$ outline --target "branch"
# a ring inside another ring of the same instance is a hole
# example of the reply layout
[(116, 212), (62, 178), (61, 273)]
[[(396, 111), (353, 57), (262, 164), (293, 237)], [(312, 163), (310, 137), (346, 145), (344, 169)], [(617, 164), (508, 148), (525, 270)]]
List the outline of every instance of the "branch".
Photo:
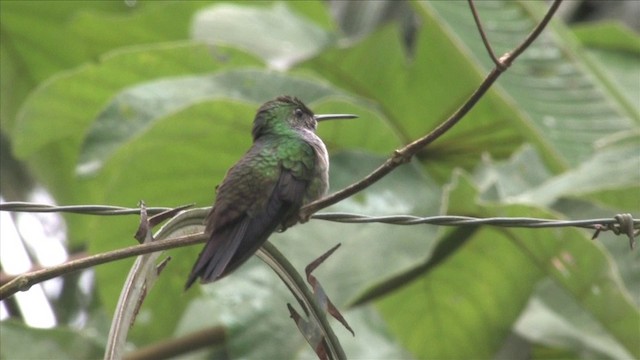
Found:
[(113, 261), (144, 254), (159, 251), (205, 242), (207, 238), (203, 233), (188, 235), (161, 241), (136, 245), (95, 255), (72, 261), (48, 268), (29, 273), (23, 274), (18, 276), (0, 288), (0, 300), (4, 299), (14, 294), (19, 291), (26, 291), (33, 285), (59, 276), (67, 273), (91, 267)]
[(533, 41), (537, 38), (548, 23), (563, 0), (554, 0), (545, 16), (519, 46), (499, 58), (496, 67), (490, 72), (477, 89), (459, 109), (445, 121), (430, 133), (400, 149), (394, 151), (393, 155), (371, 173), (361, 180), (339, 191), (305, 206), (301, 211), (301, 218), (305, 219), (319, 210), (339, 202), (367, 188), (391, 172), (400, 165), (408, 162), (418, 152), (441, 136), (459, 122), (482, 97), (499, 77)]
[(501, 67), (502, 65), (495, 55), (495, 54), (487, 37), (476, 9), (473, 0), (468, 0), (469, 6), (473, 16), (480, 35), (489, 56), (492, 60), (496, 67)]
[(225, 341), (225, 329), (222, 327), (214, 327), (202, 330), (174, 339), (163, 339), (162, 341), (146, 347), (141, 348), (126, 354), (124, 358), (130, 360), (165, 359), (181, 355), (198, 350), (223, 345)]

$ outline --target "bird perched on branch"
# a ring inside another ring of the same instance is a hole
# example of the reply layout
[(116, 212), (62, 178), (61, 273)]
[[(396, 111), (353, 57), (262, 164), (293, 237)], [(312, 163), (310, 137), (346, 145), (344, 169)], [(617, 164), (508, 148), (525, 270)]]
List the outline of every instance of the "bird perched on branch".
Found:
[(332, 119), (355, 118), (355, 115), (341, 114), (316, 115), (296, 97), (281, 96), (262, 105), (257, 111), (252, 128), (253, 145), (235, 165), (230, 168), (218, 189), (215, 202), (206, 219), (206, 229), (209, 239), (199, 256), (186, 283), (188, 289), (199, 277), (202, 283), (213, 282), (225, 276), (237, 268), (252, 256), (275, 230), (284, 229), (298, 222), (300, 208), (324, 195), (328, 188), (328, 174), (329, 162), (326, 147), (316, 133), (317, 121)]

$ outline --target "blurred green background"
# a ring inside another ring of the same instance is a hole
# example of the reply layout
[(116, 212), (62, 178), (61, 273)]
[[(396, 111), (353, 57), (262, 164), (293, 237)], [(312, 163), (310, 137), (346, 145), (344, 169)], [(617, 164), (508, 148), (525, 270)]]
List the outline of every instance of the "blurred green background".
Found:
[[(331, 151), (331, 190), (336, 191), (372, 171), (399, 147), (428, 133), (465, 101), (492, 67), (465, 1), (274, 2), (2, 1), (0, 57), (1, 193), (4, 201), (28, 200), (34, 188), (44, 188), (58, 204), (102, 204), (134, 207), (141, 198), (150, 206), (211, 205), (216, 184), (250, 145), (251, 121), (259, 104), (283, 93), (300, 97), (316, 112), (357, 113), (359, 121), (321, 123), (319, 133)], [(640, 358), (640, 255), (629, 249), (626, 237), (603, 233), (593, 242), (589, 231), (570, 229), (520, 229), (338, 224), (315, 220), (270, 238), (299, 270), (340, 241), (343, 245), (315, 274), (355, 331), (355, 338), (334, 321), (335, 329), (349, 359)], [(640, 41), (637, 32), (616, 21), (571, 25), (555, 20), (460, 124), (405, 165), (365, 191), (325, 210), (375, 215), (417, 215), (517, 216), (565, 219), (611, 218), (620, 212), (640, 216)], [(129, 338), (131, 351), (218, 325), (225, 329), (225, 342), (185, 354), (181, 358), (315, 358), (285, 308), (294, 300), (270, 269), (255, 259), (221, 282), (183, 292), (184, 281), (201, 246), (166, 251), (173, 258), (145, 300)], [(37, 329), (24, 325), (12, 299), (4, 302), (12, 318), (0, 322), (1, 358), (102, 358), (112, 314), (132, 259), (95, 267), (88, 291), (79, 285), (79, 275), (65, 276), (62, 291), (49, 297), (58, 321), (53, 329)], [(518, 45), (545, 13), (544, 1), (477, 1), (477, 6), (489, 39), (498, 56)], [(93, 254), (132, 245), (138, 218), (65, 215), (68, 253)], [(382, 287), (391, 288), (360, 304), (362, 296)]]

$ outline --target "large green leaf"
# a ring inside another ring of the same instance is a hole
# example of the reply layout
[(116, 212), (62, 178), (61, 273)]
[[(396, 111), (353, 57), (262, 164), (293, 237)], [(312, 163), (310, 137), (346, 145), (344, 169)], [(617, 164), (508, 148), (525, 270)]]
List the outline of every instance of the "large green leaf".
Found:
[(626, 140), (603, 147), (591, 158), (587, 159), (577, 167), (554, 177), (550, 176), (549, 171), (533, 149), (528, 146), (519, 152), (507, 163), (496, 163), (489, 159), (485, 159), (483, 166), (479, 166), (475, 176), (482, 189), (484, 200), (508, 203), (526, 203), (549, 207), (564, 197), (579, 197), (595, 199), (604, 203), (608, 203), (618, 208), (618, 212), (637, 212), (637, 205), (640, 201), (640, 174), (638, 170), (640, 166), (640, 137), (633, 136)]
[[(507, 101), (516, 104), (520, 122), (524, 123), (545, 146), (545, 150), (553, 153), (566, 167), (573, 167), (593, 154), (593, 143), (608, 135), (637, 128), (640, 116), (637, 105), (628, 106), (629, 101), (617, 87), (606, 80), (610, 72), (598, 64), (591, 62), (577, 43), (574, 35), (560, 23), (554, 23), (520, 58), (503, 77), (498, 85)], [(544, 6), (540, 3), (522, 1), (516, 2), (478, 2), (478, 11), (495, 52), (499, 56), (521, 42), (541, 16)], [(437, 2), (421, 3), (420, 10), (425, 16), (442, 18), (447, 23), (457, 40), (462, 41), (478, 63), (489, 69), (493, 66), (476, 31), (469, 31), (476, 26), (465, 2)], [(640, 71), (640, 67), (635, 60), (635, 72)]]
[(78, 13), (68, 25), (75, 37), (81, 40), (88, 52), (94, 56), (98, 56), (115, 49), (123, 47), (186, 40), (190, 38), (190, 25), (197, 10), (207, 5), (206, 2), (192, 1), (188, 2), (176, 1), (164, 1), (160, 2), (138, 2), (132, 12), (119, 15), (106, 14), (100, 11), (83, 11)]
[(104, 57), (100, 65), (86, 65), (76, 70), (61, 74), (32, 94), (22, 108), (16, 126), (15, 144), (14, 149), (16, 155), (33, 163), (41, 181), (46, 184), (59, 201), (68, 202), (87, 201), (86, 194), (70, 187), (74, 182), (75, 170), (84, 136), (91, 124), (111, 98), (121, 91), (134, 84), (160, 77), (200, 74), (239, 65), (256, 65), (256, 61), (248, 56), (231, 49), (218, 49), (213, 58), (205, 46), (186, 43), (178, 44), (166, 44), (139, 49), (132, 49), (116, 52)]
[(220, 72), (210, 75), (184, 77), (158, 80), (130, 88), (119, 93), (101, 113), (93, 124), (85, 140), (80, 158), (79, 172), (83, 173), (94, 172), (117, 150), (141, 136), (159, 120), (180, 110), (201, 102), (219, 99), (244, 101), (262, 103), (282, 94), (294, 93), (300, 98), (311, 102), (330, 97), (347, 97), (345, 93), (324, 83), (320, 79), (293, 77), (274, 72), (243, 68), (243, 69)]
[[(640, 60), (640, 35), (620, 23), (612, 22), (604, 22), (595, 24), (581, 25), (574, 28), (575, 35), (585, 47), (591, 58), (595, 58), (593, 66), (596, 70), (598, 75), (602, 77), (616, 97), (627, 110), (629, 114), (640, 114), (640, 104), (637, 100), (640, 96), (640, 87), (637, 80), (638, 68), (638, 60)], [(636, 126), (640, 121), (639, 117), (635, 116)]]
[[(288, 7), (281, 3), (277, 3), (268, 8), (244, 6), (236, 4), (218, 4), (199, 12), (194, 20), (192, 31), (194, 38), (212, 44), (231, 44), (261, 57), (271, 66), (275, 68), (287, 68), (293, 63), (315, 55), (328, 45), (332, 44), (335, 40), (331, 33), (324, 30), (307, 19), (296, 15)], [(262, 34), (258, 38), (252, 34)]]
[[(189, 33), (189, 23), (195, 9), (206, 4), (195, 2), (139, 2), (134, 5), (123, 2), (101, 1), (82, 2), (72, 1), (40, 2), (28, 1), (5, 1), (0, 4), (0, 15), (2, 26), (1, 62), (3, 74), (1, 82), (3, 91), (2, 102), (2, 124), (5, 130), (12, 130), (17, 110), (27, 94), (33, 88), (59, 71), (69, 69), (89, 60), (97, 58), (105, 52), (121, 46), (178, 40), (187, 40)], [(16, 78), (12, 74), (21, 74)]]
[(95, 358), (102, 357), (102, 348), (104, 345), (102, 339), (98, 339), (95, 332), (81, 331), (61, 327), (54, 329), (36, 329), (25, 326), (24, 324), (13, 321), (3, 321), (0, 333), (0, 340), (3, 344), (0, 354), (2, 358), (21, 359), (48, 359)]
[[(601, 249), (578, 230), (512, 229), (507, 230), (485, 229), (476, 234), (466, 245), (444, 263), (380, 301), (380, 309), (394, 332), (409, 349), (419, 358), (490, 358), (499, 350), (532, 295), (537, 294), (537, 300), (545, 302), (556, 311), (552, 316), (542, 316), (537, 307), (531, 305), (525, 313), (526, 320), (519, 323), (517, 330), (523, 337), (580, 352), (586, 352), (618, 358), (638, 355), (635, 343), (639, 335), (637, 325), (640, 321), (640, 312), (614, 273), (615, 266)], [(527, 213), (530, 217), (550, 218), (554, 215), (536, 208), (519, 205), (498, 206), (492, 205), (479, 206), (467, 204), (464, 200), (477, 198), (477, 191), (465, 177), (458, 177), (449, 196), (452, 213), (459, 214), (512, 217)], [(564, 328), (556, 328), (544, 337), (540, 335), (539, 328), (553, 329), (553, 324), (559, 320), (568, 325)], [(544, 285), (553, 284), (554, 292), (538, 285), (541, 280)], [(602, 342), (581, 341), (585, 338), (599, 338)], [(559, 300), (557, 293), (565, 294)]]

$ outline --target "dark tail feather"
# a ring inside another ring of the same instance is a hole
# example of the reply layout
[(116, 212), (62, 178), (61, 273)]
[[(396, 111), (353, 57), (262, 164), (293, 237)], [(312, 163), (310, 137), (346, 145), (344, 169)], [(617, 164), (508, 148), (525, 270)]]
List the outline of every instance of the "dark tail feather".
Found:
[(219, 243), (209, 241), (205, 246), (199, 255), (198, 259), (194, 265), (186, 283), (185, 288), (186, 291), (196, 280), (203, 275), (204, 270), (205, 270), (208, 263), (215, 253), (218, 247)]
[(246, 234), (247, 223), (246, 219), (229, 226), (222, 231), (213, 233), (200, 254), (189, 276), (185, 286), (185, 291), (200, 277), (202, 283), (212, 282), (220, 278), (226, 274), (226, 268)]

